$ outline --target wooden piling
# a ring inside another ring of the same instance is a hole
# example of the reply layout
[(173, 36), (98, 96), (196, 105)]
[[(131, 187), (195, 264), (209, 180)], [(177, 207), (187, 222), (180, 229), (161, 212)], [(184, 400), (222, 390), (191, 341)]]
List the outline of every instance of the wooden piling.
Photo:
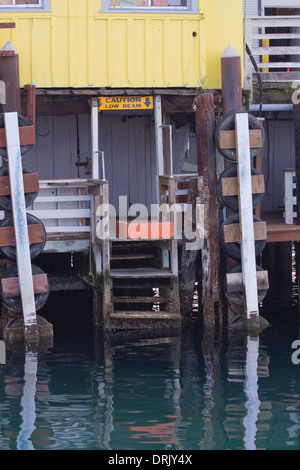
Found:
[[(296, 104), (294, 107), (293, 117), (294, 117), (295, 142), (295, 169), (296, 177), (297, 199), (297, 214), (296, 221), (297, 225), (300, 225), (300, 189), (299, 191), (300, 185), (300, 104)], [(295, 245), (296, 261), (297, 273), (298, 295), (298, 308), (300, 312), (300, 243), (296, 241)]]
[(201, 251), (202, 267), (202, 308), (204, 325), (212, 327), (215, 325), (215, 306), (219, 299), (218, 229), (218, 215), (216, 197), (216, 153), (214, 141), (215, 124), (214, 103), (213, 95), (210, 93), (205, 93), (196, 97), (196, 124), (198, 167), (198, 176), (199, 202), (204, 205), (204, 243)]
[[(183, 241), (182, 243), (180, 264), (179, 281), (180, 301), (181, 313), (183, 320), (190, 320), (193, 312), (193, 300), (195, 289), (195, 284), (197, 280), (197, 271), (198, 265), (197, 261), (199, 257), (199, 251), (187, 249), (188, 242), (183, 235)], [(191, 179), (188, 195), (187, 204), (192, 204), (195, 208), (198, 198), (198, 183), (196, 179)], [(196, 225), (195, 214), (193, 214), (193, 231), (195, 231)]]
[[(234, 111), (242, 111), (242, 90), (241, 67), (241, 59), (237, 51), (232, 46), (228, 46), (223, 53), (221, 57), (221, 68), (222, 90), (222, 109), (223, 117)], [(235, 262), (221, 252), (221, 261), (222, 271), (230, 268), (234, 266)], [(228, 320), (229, 324), (236, 318), (236, 306), (232, 307), (229, 303), (228, 308)], [(225, 168), (231, 165), (226, 159), (224, 163)], [(231, 215), (232, 211), (225, 208), (227, 216)], [(225, 271), (220, 274), (225, 277)]]
[(241, 59), (239, 55), (232, 46), (228, 46), (224, 52), (221, 57), (222, 90), (222, 110), (224, 116), (228, 114), (233, 111), (240, 111), (242, 108), (242, 91), (241, 68)]
[(4, 47), (0, 51), (0, 78), (5, 84), (5, 104), (1, 104), (0, 107), (2, 113), (7, 112), (14, 112), (21, 113), (21, 96), (20, 91), (19, 68), (19, 57), (17, 52), (11, 43), (7, 42)]

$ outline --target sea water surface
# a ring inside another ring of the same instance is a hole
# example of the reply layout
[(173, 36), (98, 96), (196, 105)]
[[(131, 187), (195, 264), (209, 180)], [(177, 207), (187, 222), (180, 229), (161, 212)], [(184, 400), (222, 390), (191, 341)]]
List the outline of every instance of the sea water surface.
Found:
[(299, 318), (297, 308), (286, 308), (276, 312), (270, 309), (265, 313), (273, 325), (258, 335), (232, 334), (226, 328), (216, 332), (204, 331), (199, 323), (179, 334), (139, 335), (133, 332), (125, 338), (117, 334), (95, 336), (93, 331), (88, 303), (80, 302), (66, 312), (55, 302), (47, 308), (56, 310), (53, 319), (55, 336), (52, 347), (38, 353), (33, 352), (7, 351), (6, 365), (0, 365), (0, 450), (140, 450), (158, 451), (193, 450), (293, 450), (300, 449), (300, 366), (292, 361), (292, 343), (299, 338)]

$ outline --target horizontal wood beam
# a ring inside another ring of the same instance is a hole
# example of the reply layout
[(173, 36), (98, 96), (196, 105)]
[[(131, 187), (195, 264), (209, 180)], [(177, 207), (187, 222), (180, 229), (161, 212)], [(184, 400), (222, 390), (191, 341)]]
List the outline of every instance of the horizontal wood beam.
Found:
[[(36, 141), (35, 136), (35, 127), (33, 126), (26, 126), (22, 127), (19, 127), (20, 143), (21, 146), (26, 145), (35, 145)], [(6, 142), (5, 129), (1, 128), (3, 129), (0, 129), (0, 147), (6, 147)]]
[[(235, 149), (236, 145), (235, 130), (221, 130), (220, 133), (220, 148), (223, 149)], [(250, 148), (258, 148), (262, 147), (263, 143), (262, 142), (262, 134), (260, 129), (250, 129), (249, 132), (250, 144)]]
[[(222, 195), (225, 196), (237, 196), (238, 194), (238, 181), (237, 177), (229, 177), (227, 178), (223, 178), (222, 181)], [(260, 194), (265, 192), (264, 176), (262, 175), (252, 175), (252, 194)]]
[[(1, 278), (2, 289), (2, 293), (4, 297), (20, 297), (19, 278)], [(33, 282), (34, 294), (40, 294), (47, 293), (49, 289), (48, 283), (47, 274), (32, 275)]]
[[(24, 188), (24, 190), (25, 194), (33, 192), (38, 192), (39, 190), (39, 178), (38, 173), (31, 173), (27, 174), (23, 174)], [(7, 196), (11, 194), (10, 183), (9, 176), (3, 176), (1, 177), (0, 178), (0, 196)]]
[[(232, 224), (228, 225), (224, 225), (224, 239), (225, 243), (240, 243), (241, 241), (241, 236), (240, 225), (238, 224)], [(267, 238), (267, 231), (266, 222), (262, 221), (263, 222), (254, 222), (254, 239), (257, 240), (266, 240)]]
[[(229, 273), (227, 274), (226, 275), (226, 289), (228, 293), (239, 292), (243, 292), (244, 290), (243, 275), (242, 273)], [(258, 290), (264, 290), (269, 288), (268, 271), (257, 271), (256, 275), (257, 277), (257, 286)]]
[[(9, 246), (14, 246), (16, 242), (15, 231), (13, 226), (7, 227), (0, 227), (0, 246), (4, 247)], [(28, 226), (28, 232), (30, 244), (37, 243), (42, 243), (44, 240), (43, 224), (33, 224)]]

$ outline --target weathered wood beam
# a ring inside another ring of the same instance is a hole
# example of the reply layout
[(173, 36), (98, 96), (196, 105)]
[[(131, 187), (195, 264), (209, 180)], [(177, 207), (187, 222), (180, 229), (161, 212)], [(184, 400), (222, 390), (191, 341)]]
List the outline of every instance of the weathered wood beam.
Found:
[(205, 223), (205, 237), (203, 247), (201, 251), (202, 263), (202, 300), (204, 323), (209, 326), (214, 326), (215, 322), (215, 305), (219, 298), (219, 287), (218, 276), (219, 272), (218, 261), (218, 215), (216, 197), (216, 151), (214, 142), (215, 124), (214, 101), (212, 93), (206, 93), (196, 97), (196, 125), (198, 168), (198, 178), (199, 202), (204, 204)]
[(19, 66), (19, 56), (12, 44), (9, 42), (1, 49), (0, 60), (0, 78), (5, 84), (5, 92), (6, 98), (4, 103), (0, 105), (0, 109), (2, 113), (7, 112), (14, 112), (21, 113), (21, 96), (20, 89)]

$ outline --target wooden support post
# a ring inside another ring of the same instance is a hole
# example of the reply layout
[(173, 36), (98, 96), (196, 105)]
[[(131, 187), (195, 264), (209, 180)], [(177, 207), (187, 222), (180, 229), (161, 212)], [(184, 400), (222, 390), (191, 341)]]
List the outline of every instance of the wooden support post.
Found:
[[(196, 281), (200, 281), (197, 278), (197, 271), (199, 263), (199, 250), (187, 249), (189, 241), (185, 238), (183, 233), (183, 238), (181, 252), (181, 258), (179, 278), (180, 300), (182, 315), (183, 320), (190, 320), (193, 312), (193, 301)], [(198, 183), (197, 179), (191, 179), (188, 194), (187, 204), (192, 205), (194, 209), (191, 223), (193, 231), (195, 231), (197, 222), (196, 216), (198, 197)], [(200, 297), (199, 301), (201, 301)]]
[(0, 78), (5, 84), (5, 104), (1, 104), (1, 112), (5, 113), (10, 112), (14, 112), (21, 113), (21, 95), (20, 91), (19, 68), (19, 56), (12, 44), (9, 42), (0, 50)]
[[(110, 244), (109, 221), (109, 198), (108, 181), (102, 181), (100, 185), (93, 188), (92, 192), (94, 196), (94, 210), (95, 216), (94, 227), (93, 246), (94, 264), (96, 272), (94, 282), (94, 325), (97, 327), (101, 325), (101, 311), (102, 313), (104, 323), (109, 322), (109, 315), (112, 310), (111, 295), (110, 259)], [(105, 227), (105, 233), (101, 233), (101, 237), (97, 236), (97, 219), (104, 214), (101, 213), (100, 206), (104, 209), (105, 215), (105, 219), (107, 222), (107, 227)]]
[(241, 257), (245, 294), (245, 298), (247, 319), (250, 320), (254, 316), (258, 316), (258, 298), (257, 287), (256, 264), (253, 217), (252, 186), (251, 177), (251, 164), (250, 153), (249, 130), (248, 114), (240, 113), (235, 114), (235, 124), (237, 148), (237, 159), (238, 171), (239, 193), (240, 227), (242, 243), (241, 244)]
[(209, 92), (196, 97), (196, 125), (197, 141), (198, 169), (199, 179), (198, 177), (199, 202), (204, 204), (205, 224), (205, 237), (203, 247), (201, 252), (202, 260), (202, 302), (204, 319), (204, 323), (209, 326), (214, 326), (215, 322), (215, 304), (219, 300), (218, 263), (218, 216), (216, 198), (216, 153), (214, 141), (215, 123), (214, 104), (213, 95)]
[(28, 342), (38, 342), (39, 338), (37, 326), (37, 322), (32, 272), (27, 221), (24, 190), (22, 164), (18, 124), (18, 114), (15, 112), (4, 114), (5, 127), (11, 192), (14, 225), (16, 238), (18, 275), (19, 279), (24, 321), (24, 339)]
[(27, 91), (27, 96), (26, 113), (26, 117), (32, 122), (34, 127), (35, 127), (36, 121), (36, 89), (35, 85), (25, 85), (24, 89)]
[(224, 116), (228, 114), (233, 111), (241, 111), (242, 107), (242, 91), (241, 68), (241, 59), (239, 55), (232, 46), (228, 46), (224, 52), (221, 57), (222, 88), (222, 108)]
[(300, 104), (296, 104), (298, 105), (294, 105), (294, 118), (295, 140), (295, 165), (296, 177), (297, 199), (297, 225), (300, 225), (300, 189), (299, 191), (300, 185)]
[[(104, 293), (103, 291), (104, 301), (104, 309), (106, 316), (111, 310), (111, 290), (110, 267), (110, 241), (109, 226), (108, 231), (107, 237), (104, 238), (103, 243), (103, 249), (102, 253), (103, 263), (104, 287)], [(101, 189), (102, 191), (102, 203), (108, 207), (109, 203), (109, 195), (108, 182), (104, 182)], [(108, 219), (109, 221), (109, 216)]]
[[(178, 244), (177, 239), (172, 239), (171, 242), (171, 269), (173, 274), (177, 277), (178, 275)], [(176, 201), (176, 182), (174, 178), (170, 178), (169, 181), (169, 203), (170, 207), (175, 207)], [(171, 210), (170, 213), (170, 222), (173, 223), (174, 229), (175, 231), (176, 229), (177, 224), (176, 217), (177, 217), (176, 210)]]
[[(300, 225), (300, 189), (299, 191), (300, 185), (300, 104), (296, 104), (294, 107), (294, 118), (295, 140), (295, 167), (296, 177), (297, 199), (297, 217), (296, 219), (297, 225)], [(300, 312), (300, 244), (298, 241), (295, 245), (296, 254), (297, 272), (298, 294), (298, 309)]]
[[(259, 173), (262, 173), (262, 150), (256, 155), (255, 160), (255, 167)], [(261, 216), (261, 204), (259, 204), (255, 209), (254, 212), (256, 217), (257, 216), (259, 219)], [(263, 118), (257, 118), (259, 122), (263, 125), (265, 119)]]

